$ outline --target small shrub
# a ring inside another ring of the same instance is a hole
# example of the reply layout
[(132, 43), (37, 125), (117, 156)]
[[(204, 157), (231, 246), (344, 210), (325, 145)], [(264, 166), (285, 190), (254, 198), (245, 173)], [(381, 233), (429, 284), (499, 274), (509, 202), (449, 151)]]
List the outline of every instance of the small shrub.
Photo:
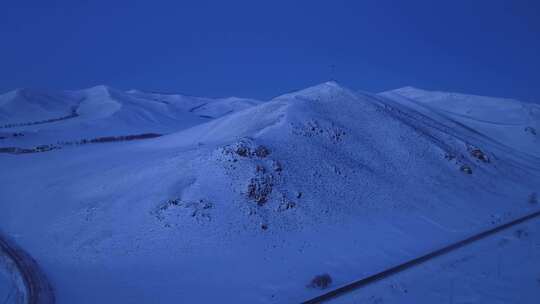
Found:
[(332, 279), (330, 275), (328, 274), (320, 274), (322, 275), (317, 275), (313, 278), (308, 286), (308, 287), (320, 289), (324, 289), (328, 287), (332, 282)]

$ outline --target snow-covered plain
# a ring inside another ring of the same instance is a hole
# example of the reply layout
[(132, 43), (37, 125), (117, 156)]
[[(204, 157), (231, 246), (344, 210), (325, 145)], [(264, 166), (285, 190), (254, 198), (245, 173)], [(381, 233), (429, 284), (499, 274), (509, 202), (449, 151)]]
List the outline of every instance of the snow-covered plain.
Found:
[[(58, 303), (171, 303), (176, 302), (297, 303), (324, 292), (307, 286), (315, 275), (329, 273), (333, 279), (330, 289), (381, 270), (539, 208), (533, 193), (540, 192), (539, 106), (510, 100), (426, 91), (410, 88), (377, 94), (353, 92), (331, 81), (264, 102), (239, 98), (212, 99), (116, 90), (102, 86), (77, 92), (43, 93), (21, 90), (0, 96), (0, 125), (17, 124), (0, 130), (0, 147), (24, 147), (105, 136), (151, 133), (169, 134), (146, 140), (66, 146), (48, 152), (21, 154), (0, 154), (0, 230), (10, 235), (40, 263), (55, 288)], [(491, 302), (497, 294), (478, 294), (479, 302)], [(408, 284), (428, 284), (412, 276)], [(42, 120), (70, 117), (50, 122)], [(441, 286), (449, 283), (440, 277)]]
[(540, 221), (536, 220), (516, 227), (447, 255), (431, 261), (399, 274), (328, 302), (334, 304), (345, 304), (362, 303), (371, 304), (394, 303), (512, 303), (532, 304), (537, 303), (540, 297)]

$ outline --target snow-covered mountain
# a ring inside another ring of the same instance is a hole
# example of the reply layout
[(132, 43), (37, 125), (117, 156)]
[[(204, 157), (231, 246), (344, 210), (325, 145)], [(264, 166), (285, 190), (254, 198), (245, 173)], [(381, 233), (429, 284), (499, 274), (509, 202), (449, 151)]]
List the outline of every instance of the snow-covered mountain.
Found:
[[(123, 136), (147, 133), (166, 134), (190, 127), (210, 120), (261, 103), (257, 100), (231, 97), (214, 99), (170, 94), (148, 93), (133, 90), (125, 92), (105, 86), (97, 86), (85, 90), (56, 92), (28, 89), (21, 89), (0, 95), (0, 136), (5, 137), (5, 144), (22, 145), (26, 146), (52, 144), (63, 141), (74, 141), (109, 136)], [(19, 133), (16, 141), (9, 133)]]
[[(262, 102), (239, 99), (214, 100), (136, 92), (122, 92), (102, 87), (74, 93), (61, 93), (62, 98), (41, 98), (38, 106), (29, 98), (16, 99), (14, 92), (2, 97), (2, 116), (8, 124), (70, 115), (73, 106), (78, 116), (64, 120), (5, 129), (24, 132), (37, 127), (51, 139), (72, 127), (70, 137), (100, 131), (117, 134), (159, 132), (169, 134), (158, 138), (95, 145), (73, 146), (41, 153), (0, 154), (0, 166), (7, 169), (0, 176), (0, 229), (12, 235), (22, 247), (31, 252), (51, 278), (60, 303), (170, 303), (174, 302), (297, 303), (322, 292), (308, 287), (313, 276), (330, 273), (334, 287), (378, 271), (537, 208), (534, 193), (540, 191), (540, 156), (538, 148), (538, 106), (515, 101), (426, 91), (409, 88), (377, 94), (354, 92), (332, 81)], [(29, 112), (16, 109), (19, 101)], [(21, 138), (12, 137), (10, 145)]]

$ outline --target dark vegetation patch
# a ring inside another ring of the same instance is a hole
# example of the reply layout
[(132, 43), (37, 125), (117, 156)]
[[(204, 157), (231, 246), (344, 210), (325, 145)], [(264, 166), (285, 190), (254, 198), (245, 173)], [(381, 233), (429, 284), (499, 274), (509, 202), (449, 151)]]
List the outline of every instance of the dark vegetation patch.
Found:
[(58, 149), (62, 148), (60, 146), (52, 145), (42, 145), (31, 148), (27, 148), (9, 147), (0, 147), (0, 153), (15, 154), (19, 154), (40, 153)]
[(20, 137), (24, 136), (24, 133), (20, 132), (17, 132), (13, 133), (0, 133), (0, 140), (2, 139), (6, 139), (12, 137)]
[(79, 116), (77, 112), (76, 113), (76, 108), (71, 109), (71, 113), (65, 116), (38, 121), (28, 122), (18, 123), (14, 123), (2, 125), (1, 124), (0, 129), (7, 128), (12, 128), (16, 127), (29, 126), (43, 124), (55, 122), (74, 118)]
[(142, 134), (133, 135), (117, 136), (111, 136), (101, 137), (90, 139), (84, 139), (76, 141), (65, 141), (54, 144), (42, 145), (30, 148), (8, 147), (0, 147), (0, 153), (18, 154), (22, 154), (35, 153), (45, 152), (62, 148), (62, 146), (82, 145), (100, 143), (105, 143), (125, 141), (139, 140), (153, 138), (162, 136), (162, 134), (150, 133), (146, 133)]
[(269, 174), (263, 174), (253, 178), (252, 177), (248, 184), (247, 194), (248, 198), (254, 201), (260, 206), (264, 205), (268, 201), (269, 197), (272, 192), (273, 188), (273, 175)]
[(208, 222), (212, 219), (210, 211), (214, 208), (214, 204), (203, 199), (196, 201), (187, 201), (177, 198), (173, 199), (170, 199), (159, 205), (158, 208), (151, 212), (160, 222), (164, 222), (164, 227), (169, 227), (172, 225), (166, 221), (166, 218), (171, 215), (178, 214), (178, 212), (182, 213), (194, 219), (198, 222)]
[(325, 273), (326, 274), (317, 275), (314, 277), (308, 285), (308, 287), (312, 288), (321, 289), (325, 289), (331, 285), (332, 281), (332, 279), (330, 275)]
[(109, 136), (101, 137), (90, 139), (83, 139), (78, 141), (74, 141), (60, 142), (61, 145), (80, 145), (96, 143), (104, 143), (124, 141), (128, 141), (146, 139), (154, 138), (162, 136), (162, 134), (152, 133), (144, 133), (142, 134), (131, 135), (119, 136)]
[(342, 142), (346, 134), (344, 130), (336, 125), (332, 122), (329, 123), (329, 126), (323, 126), (316, 120), (310, 120), (301, 125), (293, 125), (293, 134), (308, 137), (314, 137), (318, 136), (329, 139), (331, 142), (336, 143)]

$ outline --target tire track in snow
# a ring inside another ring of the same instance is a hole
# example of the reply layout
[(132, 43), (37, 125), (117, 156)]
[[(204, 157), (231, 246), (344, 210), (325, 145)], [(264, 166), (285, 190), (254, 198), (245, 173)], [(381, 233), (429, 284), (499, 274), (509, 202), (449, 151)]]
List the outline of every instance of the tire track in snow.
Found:
[(465, 239), (456, 242), (416, 258), (410, 260), (364, 278), (357, 280), (345, 285), (308, 300), (301, 303), (303, 304), (312, 304), (325, 302), (343, 295), (396, 274), (423, 263), (461, 248), (470, 244), (488, 237), (519, 224), (535, 218), (540, 217), (540, 211), (537, 211), (521, 217), (509, 222), (505, 223), (471, 236)]
[(14, 263), (24, 282), (26, 293), (27, 304), (55, 304), (55, 298), (53, 290), (46, 277), (33, 258), (20, 248), (1, 234), (0, 235), (0, 254), (3, 254)]

